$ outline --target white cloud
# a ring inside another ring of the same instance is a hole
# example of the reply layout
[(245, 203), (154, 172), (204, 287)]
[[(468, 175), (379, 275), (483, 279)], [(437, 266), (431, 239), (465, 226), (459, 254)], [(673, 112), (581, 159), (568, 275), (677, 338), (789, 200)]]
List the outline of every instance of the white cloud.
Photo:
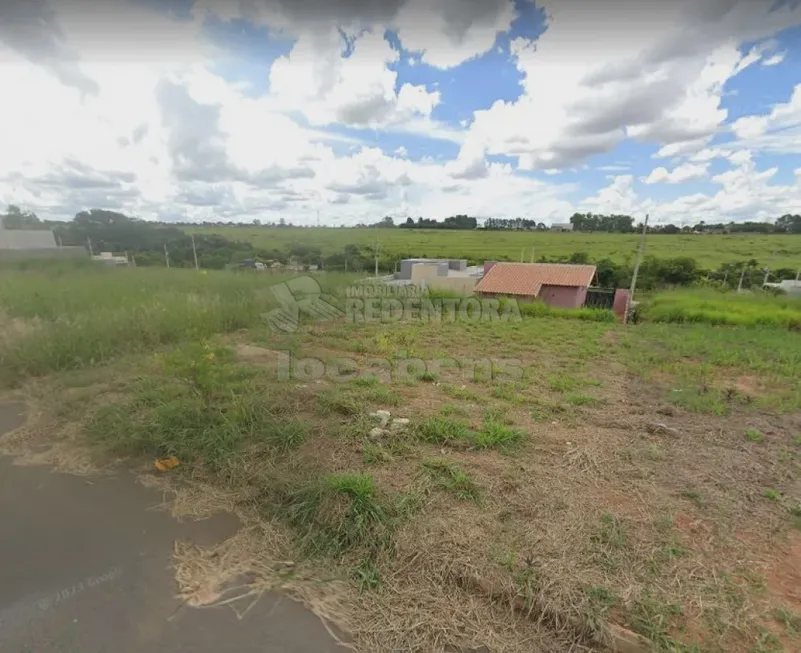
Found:
[(662, 147), (653, 155), (653, 158), (665, 158), (681, 156), (690, 156), (694, 158), (702, 152), (709, 152), (709, 150), (704, 149), (709, 140), (709, 137), (703, 137), (699, 139), (669, 144)]
[(655, 168), (643, 181), (647, 184), (662, 183), (675, 184), (693, 180), (706, 178), (708, 165), (707, 163), (686, 163), (676, 167), (671, 172), (663, 167)]
[(494, 45), (498, 34), (507, 30), (516, 15), (513, 0), (444, 0), (437, 2), (426, 0), (409, 0), (401, 8), (393, 24), (398, 30), (398, 36), (406, 49), (421, 53), (421, 60), (430, 65), (444, 69), (451, 68), (489, 51)]
[(767, 47), (755, 47), (745, 55), (737, 49), (740, 43), (767, 38), (788, 26), (801, 23), (801, 5), (783, 5), (771, 12), (772, 1), (733, 0), (711, 4), (690, 0), (674, 3), (654, 2), (622, 3), (603, 0), (589, 4), (581, 0), (545, 0), (543, 7), (549, 18), (549, 29), (534, 43), (516, 38), (511, 49), (523, 78), (524, 95), (515, 102), (496, 101), (489, 110), (477, 112), (471, 131), (486, 144), (489, 152), (518, 155), (524, 168), (568, 167), (593, 155), (612, 151), (626, 136), (666, 146), (665, 157), (700, 149), (720, 128), (728, 115), (720, 103), (726, 81), (762, 57)]
[[(432, 84), (405, 83), (394, 70), (400, 55), (384, 37), (384, 29), (397, 27), (403, 47), (414, 51), (413, 61), (446, 70), (491, 50), (516, 16), (512, 0), (470, 1), (377, 0), (357, 9), (344, 2), (275, 0), (269, 3), (197, 1), (193, 20), (177, 19), (147, 4), (123, 0), (101, 5), (87, 0), (51, 1), (52, 13), (41, 11), (45, 4), (15, 0), (0, 7), (0, 75), (16, 101), (0, 103), (0, 203), (15, 202), (49, 217), (65, 218), (84, 208), (102, 206), (149, 218), (179, 216), (194, 219), (315, 221), (318, 209), (323, 220), (351, 224), (401, 212), (438, 218), (463, 212), (481, 217), (532, 215), (538, 219), (562, 221), (575, 210), (713, 219), (775, 217), (800, 201), (798, 187), (779, 184), (775, 165), (757, 169), (752, 156), (768, 151), (801, 153), (801, 87), (764, 115), (742, 117), (729, 132), (720, 103), (723, 85), (746, 66), (771, 65), (778, 44), (765, 40), (779, 29), (799, 22), (800, 11), (785, 6), (768, 15), (764, 3), (726, 0), (698, 9), (695, 2), (632, 4), (545, 0), (551, 26), (535, 44), (518, 38), (509, 49), (524, 77), (522, 98), (512, 102), (498, 101), (452, 125), (434, 120), (439, 110), (458, 110), (447, 91), (451, 72)], [(294, 40), (289, 54), (262, 69), (270, 91), (260, 94), (217, 73), (220, 52), (208, 39), (202, 23), (210, 13), (224, 20), (246, 16)], [(590, 197), (578, 184), (558, 183), (560, 171), (581, 176), (593, 154), (607, 153), (628, 137), (657, 143), (656, 158), (674, 159), (649, 173), (614, 159), (594, 169), (618, 174)], [(703, 179), (712, 160), (733, 166), (709, 180), (713, 191), (660, 202), (639, 195), (654, 184)], [(367, 143), (381, 142), (379, 130), (392, 133), (392, 156)], [(519, 167), (491, 162), (493, 154), (514, 157)], [(444, 157), (443, 142), (458, 144), (458, 154)], [(734, 135), (738, 140), (719, 144), (713, 135)], [(744, 42), (758, 43), (746, 53), (737, 48)], [(416, 159), (421, 143), (431, 157)]]
[(762, 61), (762, 66), (773, 66), (781, 64), (784, 60), (787, 52), (781, 52), (767, 58)]
[(732, 126), (732, 131), (740, 138), (745, 140), (761, 136), (773, 131), (801, 125), (801, 84), (796, 85), (788, 102), (776, 104), (768, 114), (745, 116), (735, 121)]
[(343, 38), (337, 30), (332, 29), (324, 33), (308, 33), (300, 35), (289, 55), (279, 58), (270, 69), (270, 85), (272, 98), (276, 107), (286, 111), (301, 110), (311, 123), (317, 125), (341, 124), (359, 127), (379, 128), (406, 122), (415, 117), (427, 117), (440, 100), (439, 92), (429, 92), (424, 86), (405, 84), (396, 92), (397, 73), (386, 66), (398, 60), (399, 55), (378, 31), (365, 33), (355, 38), (352, 43), (353, 50), (349, 57), (342, 58)]
[(774, 180), (778, 170), (775, 166), (759, 170), (751, 159), (750, 153), (745, 151), (731, 156), (732, 168), (712, 177), (712, 182), (720, 189), (709, 194), (701, 193), (680, 196), (674, 199), (657, 202), (650, 198), (638, 196), (631, 175), (614, 177), (608, 186), (602, 189), (594, 196), (580, 202), (580, 210), (609, 213), (614, 212), (630, 214), (638, 219), (649, 213), (654, 223), (693, 224), (701, 220), (709, 222), (755, 220), (772, 220), (788, 211), (788, 207), (795, 206), (801, 203), (801, 184), (776, 184)]
[(728, 156), (726, 151), (724, 149), (715, 147), (711, 148), (705, 148), (693, 154), (689, 157), (692, 162), (709, 162), (716, 158), (724, 158)]
[(489, 173), (489, 166), (485, 157), (485, 149), (481, 144), (474, 142), (470, 142), (464, 144), (460, 149), (459, 153), (455, 161), (449, 162), (446, 166), (446, 170), (450, 176), (456, 179), (478, 179), (486, 177)]
[(634, 177), (630, 175), (619, 175), (611, 178), (611, 184), (599, 190), (597, 194), (586, 198), (579, 203), (579, 210), (605, 214), (628, 214), (636, 217), (643, 207), (636, 195), (634, 188)]

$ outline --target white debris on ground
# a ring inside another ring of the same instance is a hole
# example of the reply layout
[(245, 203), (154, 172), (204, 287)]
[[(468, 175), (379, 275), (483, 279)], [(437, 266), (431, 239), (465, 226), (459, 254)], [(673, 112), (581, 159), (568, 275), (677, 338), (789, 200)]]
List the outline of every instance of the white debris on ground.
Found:
[(379, 421), (380, 426), (371, 429), (368, 435), (372, 439), (376, 439), (388, 433), (392, 433), (396, 434), (408, 428), (411, 419), (405, 418), (391, 418), (390, 411), (384, 410), (379, 410), (368, 415), (372, 418)]
[(398, 432), (404, 430), (410, 423), (410, 419), (406, 418), (394, 418), (390, 426), (390, 430), (394, 432)]
[(385, 428), (389, 421), (391, 416), (390, 411), (384, 410), (379, 410), (369, 415), (372, 417), (380, 420), (380, 428)]

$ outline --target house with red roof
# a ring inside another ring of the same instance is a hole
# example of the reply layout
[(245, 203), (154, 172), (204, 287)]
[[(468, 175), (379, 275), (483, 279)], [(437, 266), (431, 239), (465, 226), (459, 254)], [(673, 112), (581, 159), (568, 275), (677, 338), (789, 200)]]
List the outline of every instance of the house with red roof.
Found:
[(496, 297), (507, 296), (523, 301), (540, 300), (552, 306), (566, 308), (579, 308), (584, 305), (589, 287), (591, 286), (596, 273), (596, 266), (591, 265), (537, 263), (487, 262), (484, 275), (475, 288), (475, 293), (482, 297)]

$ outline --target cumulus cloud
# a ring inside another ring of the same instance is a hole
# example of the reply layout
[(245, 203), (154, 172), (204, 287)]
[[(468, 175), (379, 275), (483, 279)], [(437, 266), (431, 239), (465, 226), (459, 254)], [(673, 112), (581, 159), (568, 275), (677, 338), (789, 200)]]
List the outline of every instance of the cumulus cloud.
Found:
[(681, 183), (692, 180), (697, 180), (706, 177), (708, 164), (704, 163), (685, 163), (669, 171), (664, 167), (655, 168), (643, 181), (647, 184), (662, 183), (674, 184)]
[(0, 41), (37, 63), (54, 75), (64, 85), (73, 87), (87, 93), (97, 93), (98, 89), (97, 83), (83, 72), (76, 60), (76, 55), (67, 44), (53, 8), (42, 0), (8, 0), (0, 5)]
[[(777, 65), (783, 54), (771, 36), (801, 21), (801, 5), (739, 0), (621, 3), (610, 0), (545, 0), (537, 5), (547, 17), (547, 30), (537, 39), (515, 38), (508, 49), (495, 47), (518, 15), (513, 0), (196, 0), (192, 7), (131, 0), (8, 0), (0, 6), (0, 71), (16, 101), (0, 103), (0, 202), (19, 203), (48, 217), (65, 218), (92, 206), (112, 208), (148, 218), (238, 220), (289, 218), (299, 223), (317, 218), (353, 223), (405, 211), (440, 218), (459, 213), (486, 216), (536, 215), (537, 219), (562, 221), (574, 210), (678, 215), (681, 211), (735, 218), (786, 212), (780, 205), (797, 197), (798, 190), (778, 184), (774, 165), (758, 170), (750, 152), (801, 152), (801, 87), (763, 115), (745, 116), (731, 124), (720, 102), (725, 84), (747, 67)], [(453, 68), (487, 53), (509, 55), (523, 79), (523, 94), (515, 101), (486, 101), (486, 108), (447, 124), (436, 118), (455, 108), (447, 86)], [(288, 53), (262, 65), (265, 92), (226, 78), (221, 51), (208, 34), (212, 22), (246, 19), (289, 42)], [(604, 188), (581, 199), (586, 190), (555, 175), (566, 170), (579, 173), (593, 156), (607, 153), (631, 138), (657, 145), (654, 157), (673, 160), (649, 173), (614, 162), (598, 168), (616, 174)], [(655, 183), (674, 184), (704, 177), (712, 160), (728, 161), (732, 168), (711, 178), (714, 191), (659, 203), (638, 195)], [(401, 43), (416, 65), (413, 81), (398, 78)], [(379, 130), (391, 135), (386, 153), (375, 145)], [(510, 157), (514, 164), (493, 162), (495, 154)], [(436, 158), (420, 158), (420, 144)]]
[(597, 194), (580, 202), (581, 210), (591, 210), (595, 212), (616, 212), (627, 213), (638, 218), (648, 213), (655, 223), (693, 224), (701, 220), (709, 222), (755, 220), (771, 220), (788, 211), (787, 207), (801, 204), (801, 186), (797, 183), (784, 184), (774, 182), (779, 168), (773, 166), (759, 170), (749, 151), (740, 151), (730, 156), (731, 168), (711, 178), (718, 190), (708, 194), (696, 193), (658, 202), (646, 197), (639, 197), (632, 176), (628, 175), (613, 177), (608, 186), (599, 190)]
[(787, 52), (781, 52), (767, 58), (762, 61), (762, 66), (775, 66), (781, 64), (784, 60)]
[(634, 178), (631, 174), (613, 176), (609, 185), (601, 189), (594, 195), (586, 198), (579, 203), (580, 210), (606, 214), (627, 214), (635, 216), (647, 208), (638, 198), (634, 186)]
[(498, 34), (507, 31), (517, 14), (512, 0), (443, 0), (437, 3), (426, 0), (409, 0), (401, 8), (392, 25), (397, 29), (399, 38), (406, 49), (420, 53), (423, 62), (441, 69), (451, 68), (487, 52), (493, 48)]
[(801, 84), (796, 85), (788, 102), (776, 104), (768, 114), (742, 117), (733, 123), (732, 130), (736, 136), (745, 139), (761, 136), (771, 131), (793, 127), (801, 125)]
[(763, 57), (768, 47), (754, 47), (746, 54), (737, 47), (742, 43), (764, 39), (801, 21), (801, 5), (790, 3), (777, 6), (770, 0), (730, 0), (701, 3), (690, 0), (673, 3), (655, 2), (624, 3), (602, 1), (589, 4), (581, 0), (546, 0), (541, 4), (548, 19), (548, 29), (535, 43), (521, 38), (513, 41), (511, 51), (523, 76), (524, 94), (515, 102), (498, 101), (485, 111), (478, 112), (470, 129), (485, 143), (490, 153), (516, 154), (524, 168), (543, 169), (569, 166), (593, 155), (610, 151), (627, 137), (662, 145), (667, 157), (699, 149), (722, 127), (728, 113), (720, 105), (725, 82)]
[[(377, 128), (406, 122), (415, 117), (427, 117), (440, 100), (439, 92), (427, 90), (423, 85), (404, 84), (396, 91), (397, 73), (388, 68), (388, 64), (396, 62), (400, 56), (377, 30), (363, 33), (348, 42), (337, 29), (330, 29), (324, 34), (302, 34), (288, 55), (277, 60), (270, 69), (270, 89), (277, 106), (286, 110), (301, 110), (314, 125), (344, 124), (355, 127)], [(348, 57), (342, 57), (343, 49), (346, 45), (352, 49)]]

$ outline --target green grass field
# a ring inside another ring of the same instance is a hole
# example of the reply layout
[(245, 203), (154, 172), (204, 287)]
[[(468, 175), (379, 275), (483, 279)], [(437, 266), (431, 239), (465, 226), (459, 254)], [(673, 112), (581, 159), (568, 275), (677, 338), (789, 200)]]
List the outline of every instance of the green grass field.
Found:
[[(647, 650), (669, 653), (799, 651), (797, 569), (801, 506), (797, 492), (801, 463), (801, 347), (782, 314), (797, 306), (780, 297), (683, 291), (651, 297), (654, 321), (625, 325), (596, 314), (524, 309), (516, 320), (301, 321), (296, 331), (277, 333), (264, 317), (277, 303), (269, 287), (287, 276), (158, 268), (121, 269), (57, 266), (51, 269), (3, 270), (0, 288), (0, 398), (29, 401), (32, 424), (0, 447), (0, 452), (83, 472), (122, 460), (178, 499), (172, 508), (183, 516), (201, 516), (224, 506), (235, 510), (246, 526), (226, 545), (188, 557), (180, 545), (173, 561), (180, 594), (223, 595), (227, 581), (247, 582), (253, 595), (280, 587), (318, 607), (346, 633), (357, 653), (491, 649), (499, 653), (603, 651), (614, 626), (631, 629), (647, 641)], [(330, 274), (323, 279), (324, 291), (340, 296), (352, 277)], [(180, 464), (167, 472), (154, 472), (154, 460), (174, 456)], [(206, 569), (218, 583), (186, 574)]]
[(704, 289), (680, 289), (657, 294), (645, 302), (641, 315), (645, 321), (680, 323), (701, 323), (717, 325), (725, 325), (775, 327), (801, 331), (801, 299), (783, 295), (775, 296), (765, 292), (749, 292), (740, 294), (733, 292), (720, 292)]
[[(535, 256), (553, 257), (570, 255), (576, 252), (586, 252), (594, 259), (609, 258), (617, 262), (633, 261), (639, 237), (635, 234), (501, 232), (386, 229), (328, 228), (206, 227), (195, 231), (207, 233), (218, 233), (232, 239), (250, 242), (259, 247), (284, 250), (297, 244), (319, 247), (324, 255), (341, 252), (347, 244), (372, 245), (380, 237), (382, 250), (399, 258), (410, 256), (424, 257), (465, 258), (477, 261), (500, 259), (519, 260), (523, 249), (525, 261), (529, 260), (531, 247), (535, 248)], [(661, 258), (684, 256), (695, 258), (702, 267), (716, 268), (723, 263), (754, 259), (773, 268), (784, 267), (801, 267), (801, 236), (773, 235), (651, 235), (647, 241), (646, 253)]]

